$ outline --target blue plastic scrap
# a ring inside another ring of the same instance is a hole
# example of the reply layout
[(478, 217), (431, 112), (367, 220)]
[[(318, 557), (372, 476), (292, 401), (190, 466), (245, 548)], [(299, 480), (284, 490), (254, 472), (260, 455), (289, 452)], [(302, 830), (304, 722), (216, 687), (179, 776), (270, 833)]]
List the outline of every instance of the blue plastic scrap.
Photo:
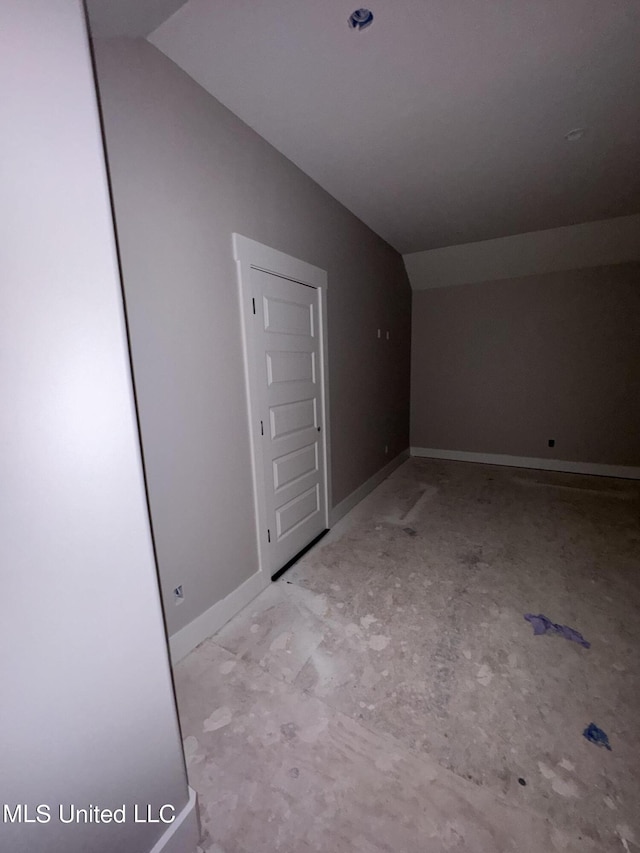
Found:
[(357, 29), (362, 30), (369, 26), (373, 21), (374, 16), (372, 12), (365, 8), (360, 8), (352, 13), (348, 20), (349, 26), (353, 29)]
[(612, 751), (607, 734), (592, 722), (587, 726), (582, 735), (589, 741), (596, 745), (605, 747), (607, 750)]
[(534, 635), (541, 635), (547, 633), (551, 633), (558, 634), (566, 639), (577, 643), (588, 649), (591, 645), (590, 642), (586, 641), (580, 632), (568, 626), (554, 623), (542, 614), (535, 615), (533, 614), (525, 614), (524, 619), (530, 622), (534, 630)]

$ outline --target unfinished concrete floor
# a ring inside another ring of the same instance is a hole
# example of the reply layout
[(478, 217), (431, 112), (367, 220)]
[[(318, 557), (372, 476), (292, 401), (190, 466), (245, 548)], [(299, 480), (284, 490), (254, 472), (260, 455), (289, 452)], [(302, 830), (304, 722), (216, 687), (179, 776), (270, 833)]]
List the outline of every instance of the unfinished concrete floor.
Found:
[[(602, 851), (634, 851), (640, 841), (640, 662), (640, 485), (636, 482), (413, 458), (400, 467), (299, 563), (176, 667), (176, 687), (191, 784), (199, 794), (206, 853), (304, 853), (308, 851), (379, 853)], [(591, 649), (555, 636), (535, 636), (523, 613), (542, 613), (583, 633)], [(608, 733), (613, 751), (591, 744), (581, 734), (591, 721)]]

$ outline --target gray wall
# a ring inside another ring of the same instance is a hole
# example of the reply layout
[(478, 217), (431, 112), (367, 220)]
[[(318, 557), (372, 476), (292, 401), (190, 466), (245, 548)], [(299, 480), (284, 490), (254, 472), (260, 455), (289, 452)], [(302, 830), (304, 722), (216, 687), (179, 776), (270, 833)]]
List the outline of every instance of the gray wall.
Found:
[[(640, 263), (624, 264), (425, 290), (413, 293), (411, 446), (631, 466), (640, 464)], [(557, 440), (554, 450), (547, 447), (549, 437)]]
[[(134, 822), (133, 805), (185, 807), (187, 789), (146, 506), (112, 223), (88, 39), (80, 0), (5, 0), (0, 6), (0, 97), (3, 113), (0, 153), (4, 218), (1, 236), (0, 387), (0, 564), (2, 572), (0, 743), (3, 805), (28, 804), (32, 820), (37, 805), (51, 807), (49, 823), (0, 822), (0, 849), (13, 853), (137, 853), (150, 850), (166, 826)], [(59, 808), (115, 808), (127, 804), (126, 824), (60, 824)]]
[[(115, 206), (153, 520), (170, 634), (176, 631), (234, 589), (257, 570), (254, 517), (236, 273), (232, 252), (232, 232), (237, 232), (327, 270), (329, 278), (328, 316), (333, 505), (342, 500), (409, 444), (408, 426), (411, 293), (401, 257), (312, 181), (145, 40), (97, 40), (97, 64)], [(171, 601), (171, 589), (182, 582), (186, 601), (176, 608)], [(376, 339), (377, 327), (391, 330), (390, 342)]]
[(414, 290), (527, 276), (628, 262), (640, 261), (640, 214), (480, 241), (403, 255), (411, 285)]

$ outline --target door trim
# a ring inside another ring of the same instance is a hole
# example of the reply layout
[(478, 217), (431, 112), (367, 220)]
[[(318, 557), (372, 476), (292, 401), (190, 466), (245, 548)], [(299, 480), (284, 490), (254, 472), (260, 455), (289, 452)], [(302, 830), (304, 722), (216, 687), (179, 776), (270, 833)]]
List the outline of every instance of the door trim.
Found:
[(331, 500), (328, 357), (327, 330), (327, 299), (328, 277), (326, 271), (239, 234), (233, 232), (233, 252), (237, 268), (241, 321), (244, 366), (254, 499), (255, 531), (260, 572), (264, 573), (265, 586), (269, 581), (271, 576), (265, 536), (261, 535), (268, 527), (265, 497), (266, 493), (262, 448), (260, 437), (260, 417), (253, 399), (252, 389), (258, 386), (257, 367), (249, 325), (253, 317), (251, 280), (250, 271), (256, 269), (314, 288), (318, 291), (319, 322), (321, 331), (319, 342), (321, 354), (320, 358), (322, 413), (322, 434), (325, 490), (324, 513), (325, 528), (329, 528), (329, 511)]

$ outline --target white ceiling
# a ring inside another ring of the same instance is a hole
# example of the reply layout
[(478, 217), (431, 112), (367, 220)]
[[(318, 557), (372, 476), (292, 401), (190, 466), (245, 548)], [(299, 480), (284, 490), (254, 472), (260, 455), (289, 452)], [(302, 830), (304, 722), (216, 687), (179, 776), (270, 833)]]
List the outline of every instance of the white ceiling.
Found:
[[(349, 29), (347, 19), (358, 3), (338, 0), (190, 0), (148, 37), (151, 42), (396, 248), (404, 253), (640, 212), (640, 1), (630, 0), (368, 0), (376, 20), (362, 33)], [(568, 144), (564, 134), (576, 127), (588, 128), (582, 141)]]

